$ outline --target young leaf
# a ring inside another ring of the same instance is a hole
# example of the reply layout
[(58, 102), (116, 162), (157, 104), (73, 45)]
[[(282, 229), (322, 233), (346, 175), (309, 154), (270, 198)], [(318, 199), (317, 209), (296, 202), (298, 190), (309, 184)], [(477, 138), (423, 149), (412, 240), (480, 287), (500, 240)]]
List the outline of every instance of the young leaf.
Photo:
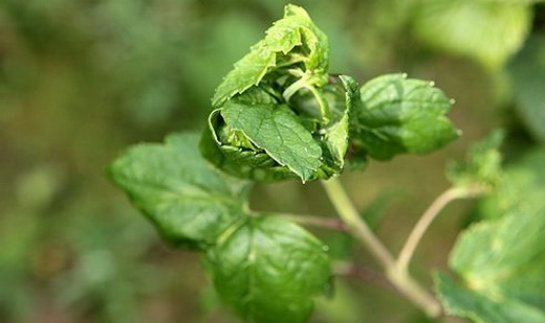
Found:
[(447, 313), (450, 315), (466, 318), (478, 323), (510, 323), (514, 322), (537, 323), (545, 322), (545, 314), (537, 309), (515, 299), (505, 298), (488, 297), (476, 291), (461, 286), (457, 284), (445, 274), (439, 274), (434, 277), (434, 281), (438, 292), (441, 296), (441, 301)]
[(304, 181), (309, 180), (321, 165), (322, 150), (309, 131), (300, 124), (295, 114), (287, 105), (263, 104), (258, 103), (249, 105), (237, 100), (230, 100), (222, 107), (221, 114), (226, 124), (233, 129), (242, 131), (257, 148), (262, 149), (273, 159), (281, 165), (286, 166)]
[(339, 75), (339, 79), (342, 89), (331, 92), (338, 95), (342, 94), (343, 99), (335, 99), (329, 100), (329, 104), (333, 109), (333, 121), (330, 126), (324, 129), (323, 142), (328, 155), (331, 160), (330, 162), (336, 169), (339, 173), (344, 168), (345, 156), (347, 152), (349, 143), (349, 134), (350, 118), (353, 112), (355, 106), (358, 101), (358, 83), (352, 78), (346, 75)]
[[(438, 288), (446, 307), (451, 313), (472, 318), (480, 322), (545, 322), (545, 279), (545, 234), (545, 201), (542, 197), (531, 193), (532, 187), (528, 187), (524, 192), (523, 202), (509, 208), (492, 220), (483, 221), (472, 226), (460, 236), (450, 256), (450, 268), (464, 280), (462, 286), (457, 286), (443, 278), (438, 281)], [(497, 211), (503, 211), (498, 206)]]
[(229, 72), (217, 89), (212, 101), (213, 106), (217, 108), (236, 94), (241, 94), (254, 85), (258, 85), (266, 75), (279, 68), (302, 63), (307, 71), (307, 77), (319, 83), (325, 83), (327, 78), (328, 56), (329, 48), (327, 38), (314, 24), (304, 9), (294, 5), (287, 5), (285, 9), (284, 18), (274, 23), (272, 27), (267, 30), (265, 38), (252, 47), (250, 52), (235, 64), (234, 70)]
[(378, 77), (366, 83), (360, 90), (361, 103), (354, 110), (351, 125), (351, 131), (354, 146), (358, 149), (363, 150), (371, 157), (380, 160), (387, 160), (398, 154), (405, 153), (412, 153), (423, 154), (438, 149), (458, 137), (458, 132), (445, 115), (451, 109), (451, 101), (440, 89), (433, 87), (433, 83), (414, 79), (408, 79), (402, 74), (391, 74)]
[(479, 211), (477, 215), (481, 218), (490, 219), (496, 218), (509, 213), (529, 203), (536, 203), (531, 201), (541, 201), (545, 195), (545, 172), (543, 172), (543, 166), (545, 163), (545, 149), (535, 149), (519, 157), (517, 161), (506, 168), (492, 193), (479, 204)]
[(357, 99), (357, 82), (345, 75), (331, 78), (331, 83), (316, 91), (316, 95), (320, 96), (331, 111), (330, 120), (323, 125), (321, 117), (314, 115), (318, 103), (314, 94), (303, 92), (295, 97), (291, 105), (279, 103), (274, 91), (257, 88), (253, 88), (229, 100), (219, 109), (212, 112), (209, 119), (209, 128), (205, 132), (201, 141), (201, 150), (204, 156), (220, 169), (239, 177), (262, 181), (273, 181), (299, 177), (304, 181), (328, 178), (341, 172), (344, 167), (344, 159), (348, 146), (349, 129), (348, 128), (349, 116)]
[(200, 155), (197, 148), (198, 138), (195, 134), (175, 134), (167, 137), (164, 144), (140, 144), (132, 147), (110, 165), (108, 171), (111, 180), (119, 187), (126, 192), (132, 203), (152, 221), (165, 240), (177, 244), (187, 244), (194, 247), (203, 247), (215, 242), (218, 235), (236, 222), (244, 218), (240, 211), (245, 200), (248, 183), (224, 176), (212, 169)]
[(482, 141), (474, 144), (469, 148), (466, 159), (463, 163), (459, 162), (450, 162), (447, 173), (450, 180), (454, 185), (462, 187), (464, 186), (479, 185), (493, 187), (497, 184), (501, 176), (501, 167), (502, 157), (499, 148), (503, 140), (504, 134), (500, 131), (495, 131)]
[(493, 69), (501, 67), (506, 60), (520, 48), (531, 26), (532, 11), (530, 6), (519, 1), (502, 1), (450, 0), (420, 0), (415, 10), (416, 14), (414, 18), (414, 31), (417, 37), (434, 47), (454, 54), (466, 56), (476, 59), (486, 66)]
[(218, 292), (225, 302), (235, 308), (246, 321), (263, 323), (270, 322), (305, 322), (312, 311), (313, 303), (312, 297), (323, 292), (327, 286), (330, 274), (330, 266), (325, 246), (309, 233), (297, 225), (274, 216), (261, 216), (249, 220), (234, 231), (226, 232), (220, 239), (217, 245), (208, 252), (207, 257), (213, 281)]

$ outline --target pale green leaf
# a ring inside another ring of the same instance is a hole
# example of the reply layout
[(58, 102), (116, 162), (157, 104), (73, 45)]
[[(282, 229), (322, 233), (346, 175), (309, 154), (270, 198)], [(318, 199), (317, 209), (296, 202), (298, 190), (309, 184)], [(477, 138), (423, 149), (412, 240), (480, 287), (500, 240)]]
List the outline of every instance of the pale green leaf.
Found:
[(474, 322), (481, 323), (516, 323), (520, 322), (529, 323), (541, 323), (545, 322), (545, 317), (544, 313), (528, 305), (513, 299), (507, 298), (488, 297), (470, 289), (461, 286), (457, 284), (444, 274), (439, 274), (434, 277), (437, 291), (440, 295), (441, 301), (447, 314), (464, 318), (470, 319)]
[(545, 37), (541, 37), (535, 36), (528, 41), (525, 47), (515, 58), (509, 66), (509, 71), (512, 79), (513, 93), (516, 103), (516, 110), (529, 131), (538, 142), (545, 143)]
[[(453, 308), (452, 313), (472, 318), (480, 322), (545, 322), (545, 264), (545, 201), (543, 197), (545, 182), (535, 181), (536, 173), (528, 172), (529, 176), (515, 184), (512, 191), (517, 202), (512, 201), (505, 205), (497, 205), (494, 210), (499, 213), (494, 218), (474, 224), (461, 234), (450, 256), (450, 267), (464, 281), (459, 288), (443, 281), (444, 287), (438, 287), (447, 308)], [(539, 171), (543, 179), (542, 162)], [(517, 186), (527, 184), (526, 188)], [(494, 200), (500, 204), (504, 201)], [(545, 160), (541, 154), (541, 161)]]
[(478, 217), (488, 219), (497, 218), (509, 213), (529, 203), (540, 203), (545, 195), (545, 173), (542, 166), (545, 165), (545, 148), (537, 148), (519, 157), (517, 161), (507, 166), (504, 171), (500, 180), (491, 194), (484, 199), (479, 205)]
[(451, 53), (476, 59), (486, 66), (493, 69), (501, 67), (507, 59), (515, 53), (522, 45), (531, 27), (532, 15), (531, 7), (523, 3), (467, 0), (419, 0), (416, 7), (413, 23), (415, 35), (423, 41), (434, 47)]
[(451, 108), (451, 100), (439, 89), (433, 86), (431, 82), (413, 79), (408, 79), (402, 74), (391, 74), (378, 77), (366, 83), (360, 90), (361, 103), (357, 106), (353, 114), (351, 125), (352, 139), (356, 147), (363, 150), (371, 157), (381, 160), (387, 160), (398, 154), (405, 153), (411, 153), (424, 154), (440, 148), (458, 137), (458, 132), (445, 115)]
[(459, 187), (477, 185), (490, 187), (494, 187), (500, 181), (502, 169), (501, 167), (502, 157), (499, 149), (504, 137), (503, 131), (495, 131), (481, 141), (474, 144), (468, 149), (466, 159), (462, 162), (450, 162), (448, 169), (448, 176), (450, 180), (454, 185)]
[(194, 134), (175, 134), (167, 137), (164, 144), (141, 144), (131, 147), (120, 157), (111, 164), (108, 170), (110, 177), (114, 183), (127, 193), (132, 203), (144, 213), (154, 224), (160, 233), (167, 241), (177, 244), (182, 243), (202, 247), (214, 243), (220, 233), (241, 219), (240, 210), (245, 199), (248, 183), (227, 177), (213, 170), (200, 155), (197, 146), (199, 137)]
[(329, 48), (327, 38), (314, 24), (304, 9), (293, 5), (286, 5), (284, 18), (274, 23), (272, 27), (267, 30), (265, 38), (252, 47), (250, 52), (235, 64), (234, 69), (226, 75), (223, 81), (218, 87), (212, 100), (213, 106), (218, 107), (235, 95), (242, 93), (254, 85), (258, 85), (267, 74), (280, 68), (302, 63), (309, 78), (325, 81), (327, 74)]
[(325, 246), (309, 233), (297, 225), (274, 216), (262, 216), (251, 219), (235, 230), (226, 232), (220, 239), (217, 245), (208, 252), (207, 259), (213, 282), (222, 299), (239, 313), (245, 321), (265, 323), (282, 321), (287, 323), (305, 322), (311, 313), (313, 306), (312, 297), (321, 293), (326, 289), (330, 275), (330, 266)]

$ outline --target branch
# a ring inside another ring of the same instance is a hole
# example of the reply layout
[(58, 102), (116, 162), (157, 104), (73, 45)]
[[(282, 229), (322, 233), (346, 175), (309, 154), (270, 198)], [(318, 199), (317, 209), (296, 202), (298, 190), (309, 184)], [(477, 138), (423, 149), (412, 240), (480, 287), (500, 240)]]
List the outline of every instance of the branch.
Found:
[(361, 218), (359, 213), (353, 205), (343, 188), (338, 179), (334, 178), (327, 181), (322, 181), (323, 186), (333, 205), (341, 218), (346, 225), (349, 232), (351, 233), (364, 244), (374, 257), (380, 262), (383, 267), (387, 268), (393, 266), (394, 262), (393, 256), (390, 253), (367, 225)]
[(338, 179), (334, 178), (327, 181), (322, 181), (323, 186), (328, 196), (339, 215), (346, 225), (348, 231), (358, 239), (364, 245), (383, 267), (385, 271), (387, 279), (395, 286), (398, 291), (414, 304), (424, 311), (430, 317), (438, 317), (441, 313), (441, 307), (437, 300), (411, 277), (402, 272), (398, 271), (392, 255), (375, 235), (361, 218), (359, 213), (350, 200)]
[(455, 200), (479, 196), (486, 193), (487, 189), (481, 186), (473, 186), (468, 188), (464, 187), (463, 188), (453, 187), (448, 189), (438, 196), (423, 214), (413, 229), (402, 249), (396, 262), (397, 269), (401, 272), (407, 272), (410, 261), (414, 254), (417, 247), (423, 236), (433, 221), (444, 208), (451, 202)]

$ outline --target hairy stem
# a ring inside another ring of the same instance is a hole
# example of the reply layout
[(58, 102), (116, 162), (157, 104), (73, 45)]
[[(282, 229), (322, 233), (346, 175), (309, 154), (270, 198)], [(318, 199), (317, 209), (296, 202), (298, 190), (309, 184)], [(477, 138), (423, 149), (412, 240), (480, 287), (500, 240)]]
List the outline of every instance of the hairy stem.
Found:
[(397, 270), (401, 272), (407, 272), (409, 264), (419, 243), (431, 224), (441, 211), (451, 202), (458, 199), (468, 198), (478, 196), (485, 193), (486, 191), (482, 186), (475, 186), (474, 187), (462, 188), (453, 187), (448, 189), (438, 196), (423, 214), (413, 229), (402, 249), (396, 262)]
[(398, 291), (414, 304), (424, 311), (429, 317), (438, 317), (441, 312), (441, 307), (434, 296), (417, 283), (413, 278), (406, 274), (397, 270), (396, 264), (392, 255), (361, 218), (357, 210), (352, 203), (338, 179), (334, 178), (327, 181), (321, 181), (328, 196), (340, 217), (345, 222), (348, 231), (356, 237), (370, 252), (383, 267), (387, 278)]

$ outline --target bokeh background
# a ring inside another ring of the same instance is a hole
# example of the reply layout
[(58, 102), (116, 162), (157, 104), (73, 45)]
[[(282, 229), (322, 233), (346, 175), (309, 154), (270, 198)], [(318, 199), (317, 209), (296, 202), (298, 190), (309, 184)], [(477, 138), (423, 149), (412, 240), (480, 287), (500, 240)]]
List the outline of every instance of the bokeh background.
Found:
[[(281, 17), (285, 1), (151, 0), (0, 0), (0, 322), (238, 322), (230, 312), (221, 306), (202, 269), (198, 255), (164, 246), (151, 226), (105, 178), (103, 169), (125, 146), (142, 141), (160, 141), (169, 131), (202, 130), (213, 90), (227, 71), (262, 35), (271, 22)], [(342, 178), (359, 208), (394, 253), (398, 251), (415, 220), (437, 194), (448, 186), (444, 173), (446, 161), (462, 157), (468, 145), (498, 126), (506, 129), (508, 136), (504, 149), (507, 162), (520, 152), (545, 141), (545, 5), (529, 0), (311, 0), (293, 2), (303, 5), (328, 36), (331, 46), (331, 71), (354, 75), (361, 83), (379, 74), (404, 71), (412, 77), (432, 80), (457, 102), (450, 116), (465, 135), (439, 152), (426, 156), (402, 156), (389, 163), (372, 163), (365, 172), (348, 174)], [(340, 261), (352, 260), (366, 270), (356, 277), (338, 279), (332, 299), (320, 299), (312, 322), (427, 322), (420, 313), (394, 292), (383, 288), (372, 259), (345, 235), (315, 231), (332, 246), (332, 255)], [(468, 222), (474, 203), (460, 201), (445, 211), (429, 232), (417, 254), (413, 271), (426, 285), (431, 285), (429, 268), (446, 268), (447, 254), (459, 230)], [(253, 208), (330, 216), (334, 214), (319, 185), (288, 182), (258, 187), (252, 198)]]

